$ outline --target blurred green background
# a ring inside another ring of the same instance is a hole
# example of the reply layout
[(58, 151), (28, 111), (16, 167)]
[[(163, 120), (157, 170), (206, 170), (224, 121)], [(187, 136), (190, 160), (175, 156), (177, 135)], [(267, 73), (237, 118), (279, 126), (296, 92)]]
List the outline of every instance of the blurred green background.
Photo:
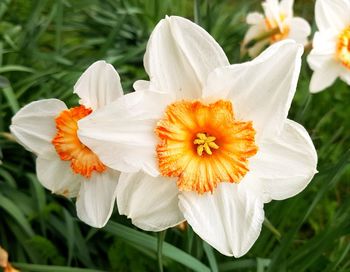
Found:
[[(125, 92), (131, 92), (133, 81), (147, 78), (142, 65), (142, 60), (149, 35), (157, 22), (166, 15), (180, 15), (195, 21), (211, 33), (223, 48), (232, 63), (241, 62), (239, 48), (246, 30), (245, 17), (249, 11), (261, 11), (260, 1), (231, 0), (214, 1), (162, 0), (0, 0), (0, 161), (0, 245), (9, 251), (11, 262), (23, 271), (157, 271), (157, 245), (164, 235), (142, 232), (131, 226), (130, 221), (114, 212), (111, 223), (101, 230), (93, 229), (79, 221), (76, 216), (74, 202), (51, 194), (38, 183), (35, 173), (35, 157), (12, 140), (8, 128), (13, 114), (21, 107), (34, 100), (54, 97), (65, 101), (69, 106), (77, 104), (78, 99), (72, 92), (73, 85), (83, 71), (94, 61), (104, 59), (113, 64), (120, 74)], [(228, 258), (220, 254), (199, 239), (189, 227), (184, 230), (177, 228), (169, 229), (165, 235), (163, 263), (165, 271), (350, 271), (350, 159), (350, 87), (338, 80), (332, 87), (317, 95), (310, 95), (308, 89), (311, 72), (306, 63), (305, 56), (297, 91), (289, 116), (307, 128), (317, 148), (319, 159), (319, 173), (305, 191), (296, 197), (283, 201), (273, 201), (265, 206), (266, 218), (260, 237), (251, 250), (241, 259)], [(296, 0), (294, 13), (307, 19), (315, 32), (313, 9), (314, 1)]]

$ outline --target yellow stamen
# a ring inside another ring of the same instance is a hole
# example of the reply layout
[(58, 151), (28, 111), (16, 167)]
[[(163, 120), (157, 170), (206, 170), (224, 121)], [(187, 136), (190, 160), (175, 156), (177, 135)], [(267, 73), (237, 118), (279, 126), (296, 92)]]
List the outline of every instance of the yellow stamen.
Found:
[(211, 147), (213, 149), (217, 149), (220, 147), (214, 142), (216, 139), (216, 137), (212, 136), (207, 136), (207, 134), (203, 133), (198, 133), (196, 134), (197, 138), (196, 138), (193, 143), (197, 145), (198, 145), (197, 150), (197, 154), (200, 156), (202, 156), (204, 150), (208, 155), (212, 155)]

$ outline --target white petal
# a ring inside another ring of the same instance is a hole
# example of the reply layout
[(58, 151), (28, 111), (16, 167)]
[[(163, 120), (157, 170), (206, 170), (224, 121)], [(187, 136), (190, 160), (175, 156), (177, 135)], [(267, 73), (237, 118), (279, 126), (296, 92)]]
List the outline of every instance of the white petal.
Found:
[(127, 216), (132, 219), (132, 223), (143, 230), (152, 231), (160, 231), (176, 225), (185, 220), (178, 206), (178, 196), (179, 192), (176, 184), (176, 180), (160, 176), (156, 178), (152, 177), (145, 173), (141, 172), (128, 174), (124, 173), (120, 175), (117, 191), (117, 201), (119, 213)]
[(99, 228), (104, 227), (111, 215), (114, 207), (117, 189), (118, 180), (120, 173), (111, 169), (107, 169), (104, 173), (96, 173), (94, 172), (89, 180), (85, 179), (81, 184), (81, 188), (78, 195), (76, 203), (77, 209), (77, 214), (80, 219), (87, 224), (93, 227)]
[(262, 23), (263, 21), (264, 23), (264, 17), (261, 13), (255, 12), (253, 12), (248, 14), (246, 20), (247, 24), (253, 25)]
[(74, 87), (74, 92), (81, 98), (79, 102), (83, 105), (92, 109), (95, 110), (112, 102), (124, 94), (123, 93), (119, 75), (112, 65), (107, 63), (104, 61), (97, 61), (87, 68), (87, 69), (81, 76), (77, 82)]
[(183, 98), (200, 98), (201, 90), (209, 73), (215, 68), (229, 64), (224, 52), (216, 42), (204, 29), (184, 18), (172, 16), (164, 19), (159, 22), (152, 33), (148, 43), (144, 61), (145, 68), (151, 80), (155, 85), (158, 91), (169, 92), (174, 94), (178, 99)]
[(338, 34), (331, 30), (327, 30), (329, 31), (316, 32), (313, 39), (313, 48), (307, 58), (308, 63), (313, 70), (319, 69), (325, 65), (328, 62), (334, 59), (334, 55), (336, 54), (336, 42)]
[(28, 150), (35, 153), (37, 155), (42, 155), (55, 150), (51, 142), (56, 134), (56, 128), (55, 119), (59, 114), (62, 111), (67, 109), (66, 105), (61, 101), (56, 99), (46, 99), (33, 102), (20, 109), (12, 119), (12, 123), (10, 127), (11, 132), (16, 138), (18, 142)]
[(295, 40), (297, 43), (306, 44), (308, 40), (307, 41), (307, 37), (311, 34), (311, 28), (309, 24), (305, 19), (299, 17), (296, 17), (292, 18), (286, 22), (290, 27), (290, 32), (289, 30), (288, 38)]
[(216, 69), (209, 77), (207, 85), (204, 91), (204, 96), (218, 99), (226, 98), (232, 101), (235, 114), (237, 119), (242, 120), (253, 120), (253, 125), (257, 132), (257, 138), (260, 138), (278, 134), (281, 130), (287, 117), (291, 102), (295, 92), (301, 64), (301, 55), (303, 51), (303, 47), (290, 40), (286, 40), (272, 45), (253, 61), (242, 64), (232, 65), (228, 67)]
[(72, 197), (76, 197), (79, 191), (81, 182), (84, 178), (82, 176), (73, 172), (70, 166), (70, 162), (61, 160), (56, 153), (49, 153), (45, 157), (39, 156), (36, 161), (36, 170), (38, 179), (45, 188), (49, 189), (52, 193), (65, 196), (69, 198)]
[(276, 0), (267, 0), (261, 4), (264, 10), (265, 16), (265, 18), (267, 18), (271, 21), (276, 22), (279, 28), (282, 29), (283, 27), (282, 21), (281, 18), (281, 10), (279, 4), (280, 3)]
[[(260, 143), (258, 152), (255, 156), (251, 158), (249, 168), (251, 169), (250, 173), (255, 181), (262, 183), (264, 197), (266, 202), (273, 200), (282, 200), (293, 196), (301, 192), (309, 183), (317, 172), (316, 168), (317, 164), (317, 154), (310, 137), (304, 127), (293, 121), (287, 120), (280, 135), (272, 139), (266, 139)], [(246, 180), (242, 180), (241, 183), (244, 184)]]
[(124, 96), (113, 103), (89, 115), (77, 123), (79, 127), (78, 132), (79, 139), (95, 153), (104, 164), (114, 169), (125, 172), (134, 172), (142, 169), (149, 174), (154, 176), (158, 175), (158, 169), (155, 152), (157, 140), (154, 130), (157, 122), (163, 115), (166, 106), (171, 102), (167, 94), (156, 93), (151, 91), (138, 91)]
[(333, 28), (339, 31), (343, 30), (346, 26), (350, 25), (350, 0), (317, 0), (315, 7), (315, 17), (317, 26), (320, 31), (325, 30), (329, 28)]
[(313, 50), (315, 51), (319, 54), (335, 54), (336, 50), (336, 45), (338, 38), (339, 33), (333, 30), (334, 29), (328, 29), (330, 30), (320, 31), (316, 32), (313, 39)]
[(292, 17), (293, 15), (293, 10), (294, 0), (281, 0), (280, 4), (280, 8), (281, 12), (282, 12), (288, 17)]
[(179, 205), (186, 219), (196, 233), (204, 240), (224, 255), (239, 257), (247, 253), (259, 236), (264, 218), (263, 203), (255, 194), (244, 187), (236, 184), (221, 183), (213, 193), (207, 193), (203, 195), (199, 195), (193, 192), (182, 192), (179, 197), (180, 200)]
[(312, 76), (310, 83), (310, 92), (313, 93), (317, 93), (325, 89), (333, 84), (338, 76), (340, 75), (341, 67), (339, 63), (333, 60), (331, 60), (327, 62), (320, 68), (315, 70)]
[(149, 81), (143, 80), (136, 80), (138, 81), (134, 82), (133, 87), (135, 91), (147, 91), (151, 89), (151, 83)]

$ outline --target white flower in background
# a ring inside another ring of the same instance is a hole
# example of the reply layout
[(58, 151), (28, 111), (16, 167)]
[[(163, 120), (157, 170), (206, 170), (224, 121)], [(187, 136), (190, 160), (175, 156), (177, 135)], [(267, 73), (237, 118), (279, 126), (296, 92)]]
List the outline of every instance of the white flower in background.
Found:
[(74, 87), (74, 91), (80, 98), (80, 106), (68, 109), (62, 101), (55, 99), (46, 99), (33, 102), (20, 109), (12, 119), (10, 130), (20, 144), (37, 155), (36, 166), (38, 180), (48, 189), (54, 193), (69, 197), (77, 197), (76, 203), (78, 217), (87, 224), (96, 227), (101, 227), (105, 225), (111, 215), (115, 201), (117, 183), (119, 176), (119, 172), (105, 166), (93, 152), (81, 142), (77, 134), (78, 127), (77, 122), (115, 100), (123, 94), (119, 76), (113, 66), (103, 61), (98, 61), (91, 65), (82, 75)]
[(155, 28), (149, 40), (143, 63), (151, 81), (137, 81), (134, 85), (136, 92), (128, 95), (79, 121), (79, 139), (97, 154), (103, 163), (112, 168), (124, 171), (120, 177), (117, 190), (117, 201), (119, 212), (130, 217), (135, 225), (145, 230), (159, 231), (187, 220), (197, 234), (223, 254), (238, 257), (246, 253), (258, 238), (264, 218), (263, 204), (273, 199), (280, 200), (296, 195), (306, 187), (316, 172), (317, 155), (307, 131), (300, 125), (288, 119), (287, 115), (295, 92), (300, 68), (303, 48), (292, 41), (276, 43), (253, 61), (242, 64), (230, 65), (222, 49), (205, 30), (186, 19), (173, 16), (162, 20)]
[(315, 8), (315, 17), (317, 26), (319, 31), (316, 32), (313, 41), (313, 48), (308, 56), (307, 60), (311, 68), (314, 72), (310, 84), (310, 90), (313, 94), (319, 92), (332, 85), (338, 76), (350, 86), (350, 0), (317, 0)]
[(0, 266), (3, 270), (1, 271), (6, 272), (20, 272), (20, 271), (14, 268), (8, 260), (8, 256), (9, 258), (7, 251), (0, 246)]
[(294, 0), (283, 0), (280, 2), (277, 0), (267, 0), (262, 3), (264, 11), (264, 15), (257, 12), (249, 13), (246, 20), (250, 27), (245, 36), (242, 46), (243, 51), (248, 50), (248, 54), (252, 57), (256, 56), (267, 46), (283, 39), (292, 39), (299, 43), (303, 44), (307, 44), (307, 38), (311, 32), (310, 24), (303, 18), (293, 16), (293, 8)]

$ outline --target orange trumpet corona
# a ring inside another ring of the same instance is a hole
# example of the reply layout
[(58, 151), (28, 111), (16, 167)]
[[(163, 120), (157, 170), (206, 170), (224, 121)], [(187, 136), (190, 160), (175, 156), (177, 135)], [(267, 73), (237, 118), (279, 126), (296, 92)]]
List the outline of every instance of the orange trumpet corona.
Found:
[(56, 122), (57, 133), (53, 139), (52, 142), (60, 158), (65, 161), (70, 161), (72, 170), (76, 173), (89, 179), (93, 171), (102, 172), (106, 170), (106, 167), (92, 151), (80, 141), (77, 135), (78, 126), (77, 122), (81, 119), (90, 114), (92, 110), (83, 106), (78, 106), (61, 112), (55, 120)]
[(194, 191), (200, 194), (213, 191), (220, 182), (239, 183), (249, 170), (248, 165), (248, 159), (257, 153), (257, 147), (255, 143), (255, 131), (251, 121), (241, 121), (235, 120), (231, 101), (220, 100), (214, 103), (206, 104), (199, 101), (180, 101), (169, 105), (166, 109), (164, 118), (158, 122), (155, 131), (161, 142), (157, 145), (157, 154), (160, 172), (163, 176), (170, 177), (178, 177), (177, 184), (179, 189), (183, 191)]

